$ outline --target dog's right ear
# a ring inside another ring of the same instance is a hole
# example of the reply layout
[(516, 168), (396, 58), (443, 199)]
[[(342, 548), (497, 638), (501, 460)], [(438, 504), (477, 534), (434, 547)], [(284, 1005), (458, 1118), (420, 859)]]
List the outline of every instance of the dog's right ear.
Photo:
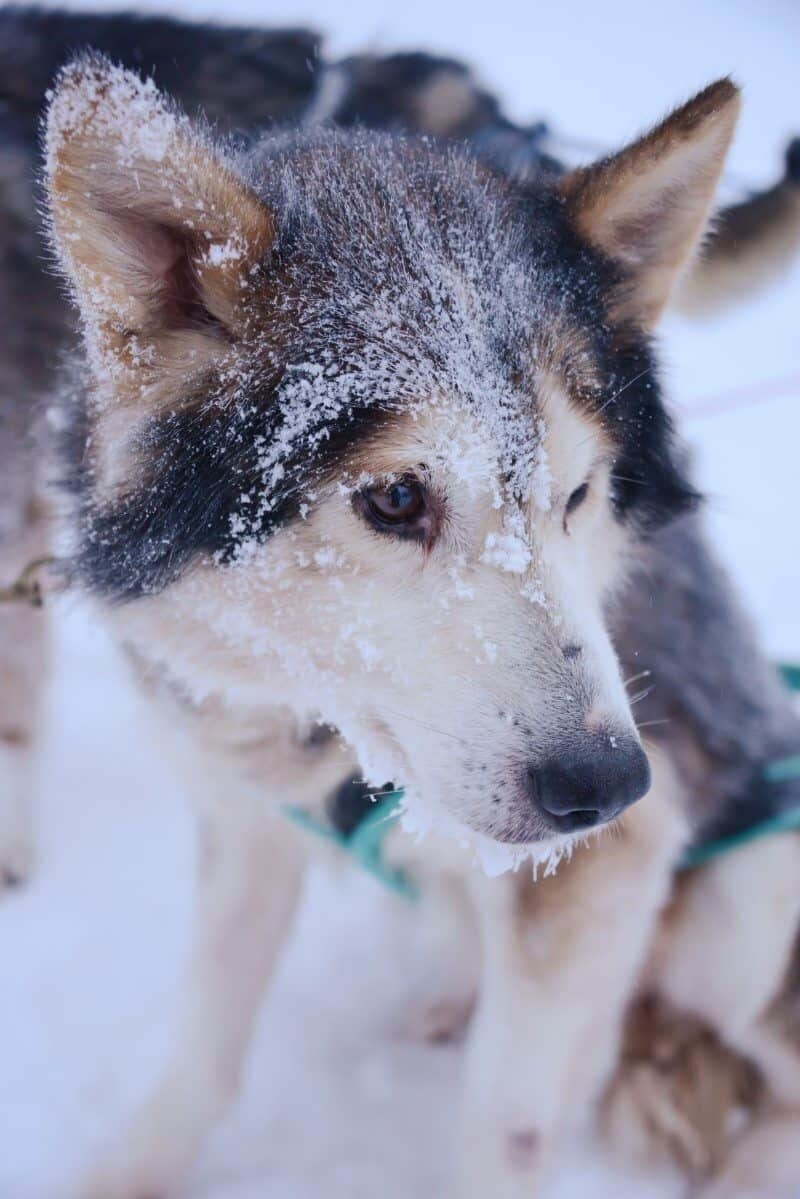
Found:
[(740, 105), (739, 89), (728, 79), (720, 79), (676, 111), (653, 130), (618, 153), (588, 167), (574, 170), (558, 184), (569, 216), (578, 232), (624, 269), (625, 280), (616, 293), (614, 307), (617, 314), (649, 329), (657, 322), (680, 273), (695, 250), (707, 224), (718, 180), (734, 131)]
[(271, 213), (237, 175), (229, 162), (149, 82), (94, 55), (78, 59), (63, 70), (51, 95), (46, 126), (46, 183), (54, 242), (81, 312), (93, 369), (100, 380), (118, 378), (121, 371), (152, 378), (160, 365), (200, 371), (235, 342), (245, 320), (248, 284), (253, 269), (269, 249), (275, 233)]

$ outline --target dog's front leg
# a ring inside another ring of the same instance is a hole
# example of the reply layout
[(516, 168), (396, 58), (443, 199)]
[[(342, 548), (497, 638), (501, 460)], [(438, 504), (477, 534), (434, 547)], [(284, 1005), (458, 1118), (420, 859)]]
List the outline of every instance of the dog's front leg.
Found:
[(240, 1070), (262, 995), (297, 899), (303, 866), (300, 844), (274, 809), (270, 772), (285, 773), (286, 765), (274, 762), (283, 749), (279, 738), (259, 743), (213, 745), (207, 726), (200, 725), (188, 748), (190, 793), (199, 826), (196, 914), (179, 1018), (177, 1040), (160, 1080), (126, 1130), (79, 1188), (78, 1199), (161, 1199), (174, 1193), (184, 1182), (210, 1130), (235, 1096)]
[(651, 794), (625, 816), (622, 830), (582, 849), (552, 877), (535, 883), (517, 878), (476, 879), (472, 887), (483, 941), (484, 979), (468, 1052), (461, 1149), (457, 1172), (457, 1199), (531, 1199), (543, 1179), (563, 1133), (584, 1118), (615, 1062), (623, 1010), (645, 955), (656, 917), (668, 894), (670, 869), (683, 834), (683, 820), (677, 815), (675, 788), (663, 764)]

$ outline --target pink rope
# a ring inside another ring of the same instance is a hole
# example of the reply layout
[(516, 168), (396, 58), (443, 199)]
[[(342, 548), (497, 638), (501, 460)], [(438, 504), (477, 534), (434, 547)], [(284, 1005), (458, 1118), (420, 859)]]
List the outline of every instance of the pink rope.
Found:
[(681, 416), (688, 420), (708, 418), (752, 407), (788, 396), (800, 394), (800, 373), (795, 373), (790, 375), (746, 385), (726, 392), (709, 395), (677, 406)]

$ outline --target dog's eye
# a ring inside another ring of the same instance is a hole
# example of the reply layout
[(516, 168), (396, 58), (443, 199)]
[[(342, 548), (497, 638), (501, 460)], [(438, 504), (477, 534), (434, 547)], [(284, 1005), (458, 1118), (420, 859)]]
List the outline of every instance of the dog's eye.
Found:
[(568, 517), (574, 513), (581, 505), (587, 497), (589, 489), (588, 482), (585, 482), (572, 492), (567, 501), (565, 508), (565, 516)]
[(425, 512), (425, 494), (420, 484), (410, 479), (402, 479), (385, 488), (372, 488), (363, 493), (370, 513), (375, 520), (386, 525), (400, 525), (412, 523)]
[(354, 505), (375, 530), (431, 544), (435, 535), (436, 521), (434, 507), (424, 487), (414, 477), (406, 476), (390, 483), (364, 489), (354, 496)]

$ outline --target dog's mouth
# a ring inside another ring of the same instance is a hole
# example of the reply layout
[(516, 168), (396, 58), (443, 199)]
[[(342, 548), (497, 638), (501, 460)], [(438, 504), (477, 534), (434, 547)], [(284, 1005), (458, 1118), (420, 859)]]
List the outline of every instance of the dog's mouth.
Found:
[(393, 779), (398, 788), (403, 788), (408, 782), (417, 781), (409, 756), (401, 742), (387, 723), (381, 717), (371, 714), (363, 720), (366, 735), (362, 742), (356, 745), (364, 776), (377, 784), (380, 780)]
[(528, 807), (518, 813), (512, 812), (504, 823), (497, 825), (493, 823), (485, 833), (502, 845), (517, 848), (528, 846), (543, 846), (550, 843), (561, 843), (575, 835), (575, 828), (555, 828), (544, 820), (535, 809)]

